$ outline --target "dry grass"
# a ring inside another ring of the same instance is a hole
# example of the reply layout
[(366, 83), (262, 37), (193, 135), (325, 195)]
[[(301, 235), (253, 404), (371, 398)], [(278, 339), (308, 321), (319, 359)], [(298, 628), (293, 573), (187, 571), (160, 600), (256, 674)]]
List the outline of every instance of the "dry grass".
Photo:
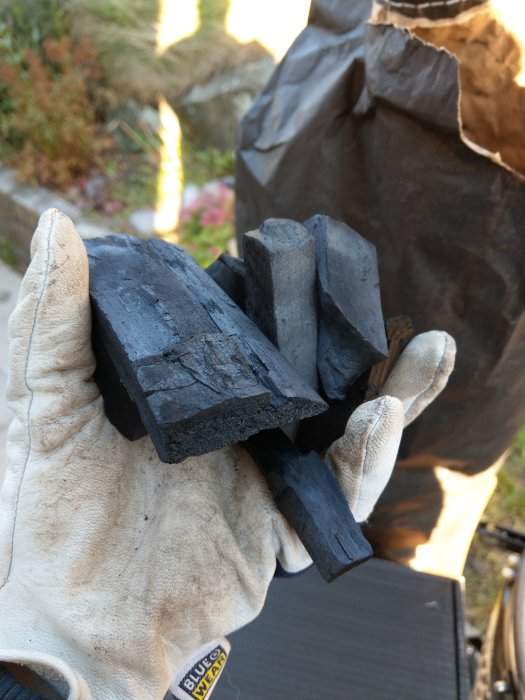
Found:
[(150, 0), (129, 0), (125, 3), (115, 0), (71, 0), (74, 18), (74, 31), (86, 38), (96, 48), (110, 88), (120, 98), (134, 98), (144, 103), (153, 103), (161, 92), (170, 99), (178, 98), (194, 84), (210, 78), (217, 72), (239, 65), (264, 54), (264, 49), (256, 43), (241, 45), (225, 33), (224, 25), (229, 0), (203, 0), (199, 3), (201, 22), (200, 30), (193, 36), (174, 45), (160, 58), (155, 55), (158, 13), (158, 4)]

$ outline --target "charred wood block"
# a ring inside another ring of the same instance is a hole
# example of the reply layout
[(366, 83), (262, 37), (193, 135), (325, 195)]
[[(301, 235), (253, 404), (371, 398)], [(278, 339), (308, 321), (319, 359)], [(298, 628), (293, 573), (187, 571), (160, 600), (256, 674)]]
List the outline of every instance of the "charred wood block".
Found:
[[(93, 312), (95, 349), (102, 347), (111, 360), (162, 460), (166, 462), (179, 462), (189, 456), (205, 453), (245, 439), (256, 432), (321, 412), (326, 406), (320, 397), (306, 384), (258, 329), (199, 266), (186, 253), (175, 246), (156, 240), (145, 241), (129, 236), (120, 235), (86, 241), (90, 266), (90, 290)], [(110, 415), (110, 420), (118, 423), (118, 416)]]
[(275, 345), (294, 368), (312, 387), (317, 388), (317, 319), (315, 239), (301, 224), (287, 219), (267, 219), (257, 230), (246, 233), (244, 237), (244, 247), (246, 270), (246, 306), (248, 315)]
[(240, 309), (245, 310), (245, 287), (246, 267), (243, 260), (224, 253), (205, 270), (212, 278), (234, 302)]
[(347, 390), (364, 372), (387, 355), (387, 342), (381, 308), (376, 250), (374, 246), (345, 224), (323, 215), (314, 215), (303, 224), (316, 238), (319, 314), (318, 355), (317, 361), (320, 379), (326, 395), (331, 399), (344, 400)]
[(324, 579), (331, 581), (355, 566), (369, 559), (372, 555), (372, 550), (352, 515), (347, 502), (334, 475), (315, 451), (305, 454), (299, 452), (280, 430), (272, 430), (253, 435), (245, 445), (265, 477), (279, 509), (294, 528)]
[(139, 412), (123, 383), (112, 359), (99, 341), (98, 333), (93, 332), (92, 341), (93, 350), (96, 358), (96, 367), (94, 376), (103, 398), (105, 412), (115, 427), (129, 440), (133, 441), (145, 436), (147, 432), (144, 426)]
[(163, 257), (178, 275), (183, 271), (191, 282), (192, 291), (206, 309), (217, 328), (229, 336), (238, 333), (237, 340), (254, 365), (256, 375), (263, 384), (272, 390), (272, 409), (279, 414), (280, 420), (277, 424), (272, 418), (273, 427), (295, 420), (300, 420), (298, 414), (303, 413), (312, 416), (326, 410), (326, 404), (317, 393), (311, 388), (260, 330), (228, 297), (189, 256), (175, 246), (171, 246), (160, 241), (152, 241), (151, 244), (162, 250)]

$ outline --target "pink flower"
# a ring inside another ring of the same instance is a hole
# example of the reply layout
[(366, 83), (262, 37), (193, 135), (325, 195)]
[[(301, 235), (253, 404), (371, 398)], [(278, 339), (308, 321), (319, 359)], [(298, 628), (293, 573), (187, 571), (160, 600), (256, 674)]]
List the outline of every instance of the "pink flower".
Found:
[(225, 203), (229, 203), (233, 198), (233, 191), (228, 186), (221, 182), (213, 181), (204, 186), (200, 194), (202, 203), (221, 205)]
[(220, 226), (224, 224), (227, 218), (226, 211), (220, 208), (216, 207), (211, 208), (203, 211), (200, 218), (200, 222), (201, 226), (205, 227), (214, 226)]
[(189, 204), (182, 207), (182, 211), (186, 212), (190, 215), (201, 208), (202, 208), (202, 203), (199, 198), (200, 197), (196, 197), (196, 198), (189, 203)]

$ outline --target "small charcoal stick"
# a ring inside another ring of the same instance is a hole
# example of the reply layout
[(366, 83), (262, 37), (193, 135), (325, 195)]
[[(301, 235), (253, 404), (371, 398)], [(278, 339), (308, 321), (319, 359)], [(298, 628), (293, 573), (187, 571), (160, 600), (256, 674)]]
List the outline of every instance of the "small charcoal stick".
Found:
[(246, 306), (248, 315), (274, 344), (295, 369), (313, 388), (317, 389), (317, 311), (315, 238), (298, 222), (285, 219), (267, 219), (257, 230), (246, 233), (243, 239), (246, 269)]
[(362, 374), (387, 356), (387, 345), (379, 291), (379, 279), (376, 250), (373, 245), (348, 226), (327, 216), (315, 215), (303, 224), (315, 236), (318, 280), (319, 326), (317, 360), (320, 379), (326, 396), (331, 399), (344, 400), (349, 388)]
[(328, 409), (320, 415), (305, 419), (300, 422), (299, 430), (295, 439), (296, 446), (304, 452), (314, 450), (322, 454), (332, 443), (343, 435), (349, 418), (354, 411), (363, 402), (368, 385), (369, 372), (367, 371), (356, 381), (348, 391), (344, 399), (338, 400), (326, 398)]
[(262, 431), (252, 437), (244, 444), (265, 477), (278, 508), (295, 530), (324, 579), (329, 582), (356, 566), (368, 560), (373, 553), (359, 526), (355, 521), (338, 483), (328, 466), (315, 451), (303, 455), (280, 430)]
[(328, 408), (324, 413), (301, 421), (299, 430), (295, 442), (298, 448), (304, 451), (315, 450), (320, 453), (324, 452), (334, 441), (343, 435), (349, 418), (354, 411), (362, 402), (374, 399), (378, 397), (399, 356), (410, 340), (413, 334), (412, 323), (408, 316), (398, 316), (388, 320), (386, 324), (386, 332), (389, 339), (389, 353), (387, 358), (373, 366), (371, 370), (364, 373), (351, 387), (343, 400), (334, 400), (327, 398)]
[(212, 278), (228, 295), (236, 305), (244, 311), (245, 309), (245, 287), (246, 267), (243, 260), (224, 253), (207, 268), (206, 271)]

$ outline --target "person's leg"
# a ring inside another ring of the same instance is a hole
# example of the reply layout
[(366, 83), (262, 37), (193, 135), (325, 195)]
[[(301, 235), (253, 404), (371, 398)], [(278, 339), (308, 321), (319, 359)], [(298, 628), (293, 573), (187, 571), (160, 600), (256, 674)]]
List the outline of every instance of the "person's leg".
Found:
[(498, 473), (503, 461), (503, 457), (490, 467), (475, 474), (471, 474), (439, 466), (429, 469), (397, 467), (366, 528), (366, 535), (371, 542), (377, 556), (405, 564), (416, 570), (457, 578), (461, 576), (471, 541), (484, 509), (496, 486)]

